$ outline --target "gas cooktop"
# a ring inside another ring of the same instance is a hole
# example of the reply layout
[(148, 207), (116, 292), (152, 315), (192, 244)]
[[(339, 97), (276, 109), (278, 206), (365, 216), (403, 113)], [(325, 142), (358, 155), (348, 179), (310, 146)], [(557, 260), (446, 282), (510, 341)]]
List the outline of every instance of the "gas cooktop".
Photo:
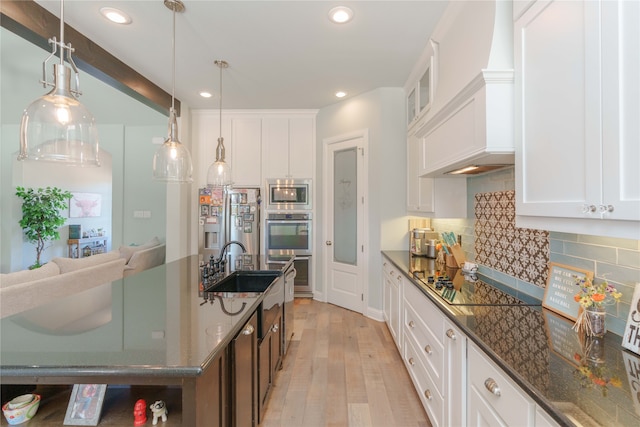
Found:
[(432, 290), (450, 305), (468, 305), (472, 306), (485, 305), (541, 305), (540, 301), (526, 294), (481, 275), (464, 275), (462, 270), (455, 269), (449, 272), (453, 277), (445, 273), (425, 276), (414, 273), (414, 277)]

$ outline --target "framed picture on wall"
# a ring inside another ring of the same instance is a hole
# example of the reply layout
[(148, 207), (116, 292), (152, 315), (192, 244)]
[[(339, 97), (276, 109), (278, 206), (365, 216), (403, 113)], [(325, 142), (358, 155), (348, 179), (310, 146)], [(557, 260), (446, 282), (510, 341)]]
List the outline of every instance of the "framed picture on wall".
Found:
[(69, 217), (72, 218), (101, 217), (101, 209), (102, 195), (95, 193), (86, 193), (72, 192), (72, 197), (69, 202)]

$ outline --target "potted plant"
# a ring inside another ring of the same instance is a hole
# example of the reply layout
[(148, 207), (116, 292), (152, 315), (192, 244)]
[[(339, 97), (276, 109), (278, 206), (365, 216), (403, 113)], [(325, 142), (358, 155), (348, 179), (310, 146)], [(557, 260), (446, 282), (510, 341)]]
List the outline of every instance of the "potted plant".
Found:
[(70, 192), (54, 187), (41, 188), (35, 189), (31, 188), (17, 187), (16, 195), (23, 200), (22, 209), (23, 216), (19, 223), (23, 230), (28, 241), (35, 244), (36, 248), (36, 261), (29, 269), (39, 268), (41, 265), (41, 255), (45, 248), (45, 244), (51, 240), (56, 240), (60, 238), (58, 230), (65, 222), (66, 218), (61, 214), (60, 210), (65, 209), (68, 205), (68, 201), (72, 196)]

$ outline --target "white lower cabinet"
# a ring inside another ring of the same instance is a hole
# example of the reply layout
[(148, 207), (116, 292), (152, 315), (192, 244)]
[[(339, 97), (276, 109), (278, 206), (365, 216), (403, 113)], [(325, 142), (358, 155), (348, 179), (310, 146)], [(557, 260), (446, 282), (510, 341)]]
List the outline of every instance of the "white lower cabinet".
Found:
[(438, 426), (462, 425), (465, 418), (465, 370), (466, 336), (451, 325), (442, 311), (438, 308), (411, 283), (404, 287), (403, 310), (403, 331), (404, 335), (403, 346), (403, 355), (404, 361), (432, 424)]
[(492, 362), (473, 344), (469, 342), (468, 349), (468, 426), (534, 426), (534, 415), (536, 407), (535, 403)]
[(384, 318), (398, 347), (415, 388), (433, 426), (516, 426), (523, 427), (534, 426), (541, 427), (558, 426), (551, 416), (534, 402), (522, 389), (455, 325), (453, 321), (434, 303), (402, 272), (387, 258), (383, 256)]
[(385, 321), (394, 340), (399, 350), (401, 350), (401, 342), (400, 319), (401, 289), (403, 281), (403, 277), (388, 259), (383, 258), (383, 278), (384, 300), (383, 310)]

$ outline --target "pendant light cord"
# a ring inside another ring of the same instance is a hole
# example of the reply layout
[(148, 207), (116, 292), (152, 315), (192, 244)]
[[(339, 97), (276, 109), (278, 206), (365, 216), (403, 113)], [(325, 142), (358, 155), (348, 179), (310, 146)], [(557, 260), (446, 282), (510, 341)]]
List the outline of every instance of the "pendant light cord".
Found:
[(175, 89), (176, 61), (176, 57), (175, 53), (176, 49), (176, 7), (174, 4), (173, 11), (173, 28), (172, 51), (172, 63), (173, 67), (172, 74), (172, 100), (171, 109), (175, 112), (174, 100), (175, 96)]
[(219, 121), (220, 125), (219, 128), (220, 134), (220, 138), (222, 138), (222, 80), (223, 68), (224, 68), (222, 63), (220, 63), (220, 86), (219, 90), (220, 94), (219, 105)]
[[(64, 0), (60, 0), (60, 44), (64, 49), (65, 44), (64, 43)], [(63, 48), (60, 55), (60, 64), (64, 64), (64, 50)]]

